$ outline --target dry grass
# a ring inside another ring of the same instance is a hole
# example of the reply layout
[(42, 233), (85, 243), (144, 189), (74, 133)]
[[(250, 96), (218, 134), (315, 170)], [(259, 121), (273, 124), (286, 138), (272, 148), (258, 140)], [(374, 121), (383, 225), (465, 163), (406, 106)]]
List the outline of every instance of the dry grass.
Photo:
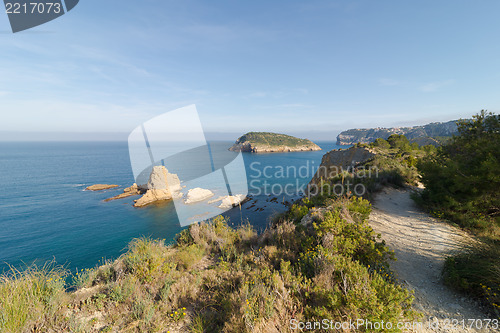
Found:
[(5, 274), (0, 277), (0, 332), (17, 332), (22, 330), (26, 327), (40, 327), (51, 325), (61, 306), (65, 302), (66, 294), (64, 290), (64, 279), (66, 272), (52, 263), (48, 263), (42, 267), (31, 266), (22, 271), (12, 268), (11, 271)]

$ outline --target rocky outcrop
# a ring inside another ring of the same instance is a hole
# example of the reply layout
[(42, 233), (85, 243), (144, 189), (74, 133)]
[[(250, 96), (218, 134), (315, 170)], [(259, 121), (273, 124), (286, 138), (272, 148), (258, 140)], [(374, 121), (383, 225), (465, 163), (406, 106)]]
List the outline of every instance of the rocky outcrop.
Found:
[(163, 166), (154, 166), (146, 186), (137, 186), (142, 191), (146, 190), (144, 194), (140, 199), (136, 200), (134, 206), (137, 207), (142, 207), (161, 201), (169, 200), (183, 196), (182, 195), (180, 181), (177, 175), (169, 173), (167, 169)]
[(344, 171), (352, 172), (355, 167), (365, 163), (371, 159), (376, 155), (376, 152), (372, 149), (364, 147), (350, 147), (352, 148), (341, 150), (343, 149), (333, 150), (325, 154), (322, 158), (322, 162), (313, 178), (312, 177), (311, 183), (318, 184), (321, 179), (329, 179)]
[(135, 201), (134, 207), (143, 207), (160, 201), (164, 201), (172, 199), (173, 197), (170, 191), (166, 189), (149, 189), (151, 190), (147, 190), (145, 194), (139, 199)]
[(193, 188), (195, 189), (190, 189), (187, 194), (187, 199), (186, 197), (185, 203), (188, 204), (194, 203), (206, 200), (214, 195), (215, 194), (211, 191), (206, 189), (198, 188)]
[(158, 189), (167, 189), (173, 192), (177, 192), (181, 191), (180, 181), (177, 175), (169, 173), (165, 166), (154, 166), (149, 178), (147, 185), (147, 190)]
[(89, 186), (84, 190), (93, 191), (98, 191), (115, 188), (119, 187), (119, 185), (101, 184), (96, 184), (94, 185)]
[[(370, 143), (379, 138), (383, 139), (387, 139), (390, 135), (395, 134), (405, 135), (411, 142), (417, 142), (421, 141), (421, 138), (444, 137), (449, 137), (457, 133), (457, 129), (456, 120), (443, 123), (432, 123), (422, 126), (404, 127), (384, 128), (360, 129), (351, 129), (341, 132), (337, 137), (337, 145), (350, 145), (358, 143)], [(428, 144), (439, 144), (439, 141), (434, 139)]]
[(132, 196), (139, 195), (141, 194), (141, 192), (138, 187), (136, 183), (133, 184), (133, 185), (124, 189), (123, 193), (120, 194), (110, 198), (103, 200), (106, 202), (114, 200), (121, 199)]
[(301, 139), (291, 136), (283, 134), (264, 132), (250, 132), (237, 139), (234, 145), (228, 150), (256, 153), (287, 152), (312, 151), (322, 150), (321, 148), (308, 139)]

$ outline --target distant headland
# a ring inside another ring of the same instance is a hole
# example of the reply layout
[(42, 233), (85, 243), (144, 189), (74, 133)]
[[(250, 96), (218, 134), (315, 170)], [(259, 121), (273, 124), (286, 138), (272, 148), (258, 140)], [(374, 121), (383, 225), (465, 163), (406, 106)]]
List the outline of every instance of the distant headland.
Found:
[(420, 145), (426, 145), (431, 144), (436, 146), (442, 144), (444, 139), (450, 137), (458, 132), (457, 127), (456, 120), (442, 123), (437, 122), (421, 126), (405, 127), (383, 128), (359, 129), (351, 129), (341, 132), (337, 137), (337, 145), (350, 145), (358, 143), (370, 143), (379, 138), (386, 140), (390, 135), (395, 134), (404, 135), (408, 138), (410, 142), (416, 142)]
[(282, 152), (315, 151), (322, 150), (319, 146), (307, 139), (302, 139), (283, 134), (264, 132), (249, 132), (238, 138), (233, 146), (228, 150), (257, 153)]

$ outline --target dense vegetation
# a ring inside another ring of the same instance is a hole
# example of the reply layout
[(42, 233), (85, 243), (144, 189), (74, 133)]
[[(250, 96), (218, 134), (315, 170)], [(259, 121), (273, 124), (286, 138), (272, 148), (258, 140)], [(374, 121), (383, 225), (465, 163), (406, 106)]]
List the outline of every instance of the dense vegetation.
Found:
[(459, 122), (459, 135), (454, 137), (449, 143), (441, 147), (438, 152), (423, 160), (418, 166), (424, 184), (426, 188), (422, 195), (422, 199), (428, 206), (437, 210), (445, 217), (456, 222), (466, 228), (494, 229), (500, 222), (500, 116), (486, 113), (484, 111), (471, 120)]
[(275, 146), (286, 146), (290, 147), (309, 146), (307, 145), (316, 146), (313, 142), (307, 139), (302, 139), (287, 135), (283, 134), (274, 133), (266, 132), (250, 132), (237, 139), (236, 144), (242, 144), (249, 143), (254, 145)]
[(418, 201), (436, 216), (447, 219), (471, 231), (479, 237), (480, 243), (467, 245), (464, 252), (448, 259), (445, 269), (445, 278), (450, 285), (483, 298), (494, 309), (500, 309), (500, 140), (500, 116), (482, 111), (472, 119), (458, 122), (459, 135), (455, 136), (449, 143), (440, 147), (436, 153), (428, 156), (418, 163), (418, 168), (422, 176), (422, 181), (426, 187)]
[(67, 293), (64, 288), (65, 271), (49, 267), (4, 275), (0, 284), (0, 331), (14, 332), (27, 331), (61, 331), (84, 332), (98, 331), (201, 332), (289, 332), (291, 319), (312, 321), (327, 318), (337, 321), (362, 318), (377, 321), (394, 322), (412, 319), (414, 315), (411, 309), (412, 296), (404, 289), (394, 283), (387, 261), (393, 256), (366, 223), (371, 209), (369, 202), (360, 198), (332, 198), (322, 197), (313, 202), (306, 200), (303, 204), (302, 212), (308, 222), (301, 224), (297, 215), (278, 220), (259, 237), (250, 225), (244, 225), (236, 229), (229, 227), (226, 220), (219, 217), (207, 223), (195, 224), (178, 235), (176, 244), (169, 246), (161, 240), (139, 238), (130, 243), (128, 252), (114, 262), (107, 262), (95, 268), (78, 272), (73, 278), (77, 291)]

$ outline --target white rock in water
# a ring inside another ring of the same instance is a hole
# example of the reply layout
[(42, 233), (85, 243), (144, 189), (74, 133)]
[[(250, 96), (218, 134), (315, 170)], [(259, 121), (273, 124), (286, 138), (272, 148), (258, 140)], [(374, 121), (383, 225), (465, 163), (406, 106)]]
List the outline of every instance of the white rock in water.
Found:
[(165, 166), (154, 166), (150, 175), (147, 186), (147, 189), (168, 189), (172, 192), (181, 191), (180, 181), (177, 175), (169, 173)]
[(214, 194), (213, 192), (207, 189), (197, 188), (196, 188), (188, 190), (187, 198), (185, 201), (186, 204), (194, 203), (196, 202), (203, 201), (213, 196)]
[(141, 191), (147, 191), (140, 199), (138, 199), (134, 205), (136, 207), (142, 207), (158, 201), (169, 200), (175, 198), (182, 197), (180, 181), (177, 175), (169, 173), (167, 169), (163, 166), (154, 166), (150, 175), (147, 185), (145, 189), (141, 188)]
[(238, 194), (240, 195), (228, 196), (227, 196), (222, 199), (222, 203), (219, 206), (219, 208), (224, 209), (231, 208), (239, 204), (244, 200), (246, 196), (244, 195)]

